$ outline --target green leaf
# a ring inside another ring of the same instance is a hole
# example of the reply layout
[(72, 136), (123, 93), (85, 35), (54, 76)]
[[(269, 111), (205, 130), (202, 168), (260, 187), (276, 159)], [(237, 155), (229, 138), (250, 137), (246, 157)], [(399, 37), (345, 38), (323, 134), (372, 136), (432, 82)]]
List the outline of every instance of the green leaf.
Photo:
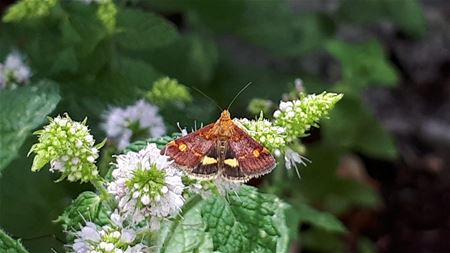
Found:
[(9, 8), (3, 18), (3, 22), (15, 22), (23, 20), (23, 19), (40, 17), (48, 15), (50, 11), (58, 2), (58, 0), (20, 0)]
[(344, 243), (344, 241), (335, 234), (322, 230), (314, 228), (301, 233), (302, 237), (302, 245), (305, 251), (312, 252), (316, 252), (327, 253), (331, 252), (336, 253), (342, 253), (349, 252)]
[(213, 244), (211, 236), (204, 231), (206, 227), (202, 219), (201, 212), (204, 203), (199, 196), (195, 196), (188, 201), (183, 208), (183, 218), (178, 218), (174, 221), (165, 223), (160, 233), (158, 247), (161, 248), (161, 253), (170, 252), (176, 252), (185, 253), (192, 252), (205, 253), (213, 251)]
[(420, 36), (425, 32), (426, 26), (424, 16), (420, 4), (418, 0), (394, 0), (396, 1), (388, 0), (343, 0), (339, 6), (338, 17), (342, 20), (353, 24), (370, 25), (384, 21), (389, 21), (396, 25), (406, 33), (412, 36)]
[(311, 14), (296, 15), (285, 1), (273, 0), (267, 0), (265, 1), (247, 1), (242, 24), (234, 30), (243, 38), (258, 46), (262, 47), (282, 56), (298, 57), (299, 56), (321, 48), (334, 29), (333, 23), (328, 20), (324, 16)]
[(255, 188), (247, 186), (242, 186), (241, 190), (235, 194), (229, 194), (226, 199), (222, 197), (217, 197), (208, 199), (201, 210), (201, 214), (206, 225), (206, 232), (210, 233), (212, 238), (215, 250), (225, 253), (232, 252), (287, 252), (289, 235), (284, 213), (287, 205), (273, 195), (258, 193)]
[(117, 29), (118, 31), (116, 39), (120, 45), (127, 49), (138, 50), (146, 50), (160, 47), (168, 44), (174, 41), (179, 36), (174, 26), (155, 14), (145, 12), (135, 9), (122, 9), (118, 11), (117, 20)]
[(209, 82), (214, 76), (215, 71), (217, 67), (219, 58), (216, 46), (213, 40), (205, 36), (193, 35), (187, 35), (180, 39), (165, 47), (149, 52), (146, 57), (152, 64), (156, 68), (169, 75), (176, 78), (184, 83), (188, 85), (193, 84), (201, 84)]
[(258, 193), (257, 189), (249, 186), (242, 186), (240, 191), (229, 195), (225, 198), (221, 196), (213, 196), (206, 200), (202, 200), (198, 194), (187, 201), (183, 208), (181, 216), (170, 222), (166, 222), (162, 227), (157, 245), (161, 253), (172, 252), (220, 252), (224, 253), (231, 252), (287, 252), (289, 236), (286, 221), (285, 212), (288, 206), (273, 195)]
[(4, 253), (28, 253), (28, 251), (21, 245), (20, 241), (18, 241), (14, 240), (10, 237), (1, 229), (0, 230), (0, 251)]
[(420, 1), (416, 0), (398, 0), (392, 1), (388, 0), (384, 0), (386, 4), (387, 13), (394, 24), (395, 24), (406, 33), (410, 35), (415, 37), (419, 37), (423, 35), (426, 31), (426, 24), (424, 14), (422, 10)]
[(374, 40), (368, 42), (355, 44), (342, 41), (334, 40), (328, 43), (326, 48), (328, 52), (340, 62), (342, 75), (341, 84), (344, 94), (357, 92), (371, 84), (382, 85), (391, 87), (396, 85), (398, 77), (396, 69), (387, 59), (379, 42)]
[(14, 90), (5, 90), (0, 93), (0, 124), (0, 171), (16, 156), (19, 149), (24, 141), (31, 133), (33, 129), (37, 127), (45, 120), (45, 116), (52, 112), (60, 99), (58, 88), (55, 83), (48, 81), (42, 81), (35, 85), (30, 84), (30, 86), (18, 88)]
[(330, 232), (342, 233), (346, 231), (346, 229), (339, 219), (338, 219), (330, 213), (318, 211), (310, 206), (305, 204), (299, 204), (296, 209), (298, 215), (299, 215), (301, 223), (307, 223), (312, 225)]
[(166, 144), (176, 138), (180, 137), (182, 135), (178, 133), (175, 133), (171, 135), (173, 136), (165, 136), (156, 138), (152, 138), (145, 140), (137, 141), (132, 143), (125, 148), (124, 153), (126, 153), (130, 151), (137, 152), (144, 148), (149, 144), (151, 143), (155, 143), (156, 144), (158, 148), (162, 149)]
[(57, 56), (54, 60), (54, 63), (52, 67), (51, 66), (51, 71), (54, 73), (65, 71), (67, 71), (71, 73), (75, 73), (78, 69), (78, 60), (76, 55), (76, 51), (72, 47), (68, 47), (63, 50), (59, 52)]
[(56, 221), (61, 223), (64, 231), (71, 231), (78, 230), (86, 221), (90, 221), (100, 226), (105, 225), (110, 223), (111, 208), (107, 205), (105, 201), (101, 199), (98, 195), (94, 193), (89, 191), (85, 191), (80, 194), (71, 204), (71, 205), (64, 210), (63, 214), (60, 215)]

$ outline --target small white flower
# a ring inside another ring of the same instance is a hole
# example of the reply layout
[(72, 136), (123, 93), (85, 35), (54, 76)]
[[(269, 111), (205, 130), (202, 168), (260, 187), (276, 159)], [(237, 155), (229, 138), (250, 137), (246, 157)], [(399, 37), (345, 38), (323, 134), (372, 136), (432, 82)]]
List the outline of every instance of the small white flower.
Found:
[(189, 186), (189, 192), (193, 193), (198, 194), (204, 199), (206, 199), (218, 192), (218, 193), (222, 195), (226, 195), (229, 192), (237, 192), (242, 184), (241, 182), (233, 182), (226, 180), (225, 180), (221, 177), (219, 177), (213, 180), (199, 181), (198, 181), (190, 185)]
[(285, 112), (291, 109), (293, 105), (291, 101), (286, 101), (288, 102), (281, 101), (279, 106), (279, 110), (283, 112)]
[(303, 157), (299, 154), (293, 150), (289, 148), (286, 148), (284, 157), (285, 161), (285, 165), (287, 169), (291, 169), (293, 166), (296, 170), (298, 174), (297, 168), (297, 164), (300, 164), (306, 166), (306, 165), (305, 161), (309, 161), (307, 158)]
[(19, 84), (26, 84), (31, 76), (31, 71), (29, 67), (24, 63), (23, 57), (18, 51), (14, 51), (7, 55), (4, 64), (0, 64), (0, 90), (8, 85), (14, 87)]
[(215, 179), (214, 182), (220, 194), (224, 195), (228, 192), (232, 191), (234, 192), (238, 191), (240, 187), (243, 184), (240, 182), (233, 182), (226, 180), (225, 180), (221, 177), (219, 177)]
[(130, 217), (133, 222), (138, 223), (145, 218), (152, 218), (151, 223), (154, 223), (156, 228), (157, 220), (164, 217), (169, 217), (178, 213), (184, 202), (182, 195), (184, 187), (180, 174), (172, 165), (167, 156), (161, 155), (159, 150), (155, 144), (150, 144), (139, 152), (131, 152), (117, 157), (116, 169), (112, 171), (113, 180), (108, 187), (108, 191), (114, 195), (118, 202), (119, 209), (125, 216)]
[(123, 226), (122, 219), (116, 210), (111, 216), (112, 224), (101, 227), (91, 222), (86, 222), (86, 224), (81, 230), (74, 233), (75, 237), (74, 243), (71, 246), (74, 253), (88, 253), (97, 252), (101, 253), (108, 252), (114, 252), (141, 253), (148, 252), (149, 248), (145, 245), (141, 243), (135, 242), (136, 238), (136, 233), (133, 229), (125, 228)]
[(119, 149), (124, 149), (130, 142), (133, 136), (144, 133), (147, 135), (145, 136), (137, 136), (141, 138), (156, 137), (161, 137), (167, 132), (162, 118), (159, 114), (158, 107), (155, 106), (148, 103), (143, 100), (140, 100), (133, 105), (123, 108), (115, 107), (110, 109), (104, 116), (105, 120), (103, 127), (109, 139), (110, 138), (116, 140)]

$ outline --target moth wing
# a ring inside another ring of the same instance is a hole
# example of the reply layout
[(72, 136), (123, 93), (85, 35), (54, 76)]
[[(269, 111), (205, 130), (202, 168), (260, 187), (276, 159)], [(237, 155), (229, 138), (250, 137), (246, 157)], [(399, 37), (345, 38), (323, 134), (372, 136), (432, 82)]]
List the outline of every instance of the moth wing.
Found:
[(247, 177), (247, 179), (260, 176), (268, 173), (272, 171), (276, 164), (276, 162), (274, 158), (268, 150), (250, 136), (243, 130), (236, 125), (234, 125), (234, 134), (228, 142), (230, 153), (236, 160), (229, 161), (232, 165), (236, 164), (234, 170), (227, 170), (226, 167), (222, 173), (226, 176), (231, 174), (240, 177), (239, 173), (241, 173)]
[(161, 152), (161, 153), (170, 157), (174, 162), (176, 166), (185, 172), (195, 177), (206, 178), (212, 178), (216, 176), (218, 169), (217, 165), (215, 140), (207, 134), (214, 125), (215, 124), (210, 124), (185, 136), (178, 138), (173, 141), (169, 142)]

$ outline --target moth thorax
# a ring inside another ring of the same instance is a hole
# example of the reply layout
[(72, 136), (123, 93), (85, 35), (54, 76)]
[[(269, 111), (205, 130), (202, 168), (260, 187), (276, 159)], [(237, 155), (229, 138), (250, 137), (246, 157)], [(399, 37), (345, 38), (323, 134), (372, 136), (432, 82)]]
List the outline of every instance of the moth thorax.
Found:
[(230, 127), (226, 126), (219, 126), (217, 134), (220, 140), (225, 140), (231, 137), (233, 133), (232, 132)]

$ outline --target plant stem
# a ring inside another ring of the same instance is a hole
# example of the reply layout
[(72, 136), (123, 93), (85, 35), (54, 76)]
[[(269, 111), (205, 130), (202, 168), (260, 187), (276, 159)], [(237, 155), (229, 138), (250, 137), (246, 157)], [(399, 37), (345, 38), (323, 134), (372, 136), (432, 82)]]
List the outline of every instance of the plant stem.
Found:
[(89, 182), (91, 182), (91, 183), (96, 189), (100, 194), (102, 200), (106, 200), (110, 199), (110, 195), (106, 188), (104, 187), (103, 182), (104, 181), (103, 178), (99, 177), (97, 177)]

